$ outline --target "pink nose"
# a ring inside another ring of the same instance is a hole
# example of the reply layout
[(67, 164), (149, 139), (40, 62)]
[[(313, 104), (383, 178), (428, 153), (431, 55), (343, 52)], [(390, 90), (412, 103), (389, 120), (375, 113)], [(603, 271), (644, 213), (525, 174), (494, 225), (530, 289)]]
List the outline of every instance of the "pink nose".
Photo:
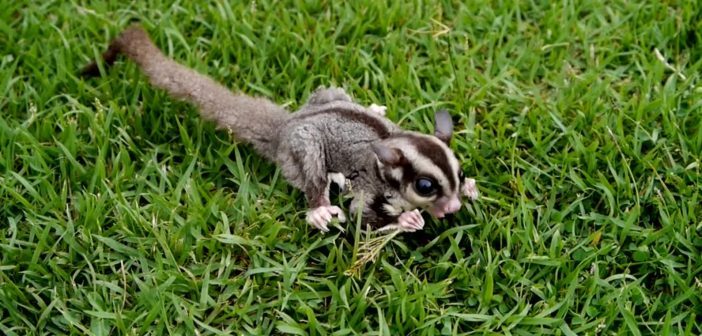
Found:
[(448, 213), (453, 213), (458, 211), (461, 207), (461, 203), (459, 199), (457, 198), (453, 198), (447, 203), (444, 209), (445, 212)]

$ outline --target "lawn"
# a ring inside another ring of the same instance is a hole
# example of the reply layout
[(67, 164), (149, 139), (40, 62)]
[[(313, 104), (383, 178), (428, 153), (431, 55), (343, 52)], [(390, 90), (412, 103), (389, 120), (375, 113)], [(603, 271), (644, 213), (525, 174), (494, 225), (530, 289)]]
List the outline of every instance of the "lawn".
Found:
[[(695, 1), (406, 1), (246, 1), (218, 2), (0, 1), (0, 329), (6, 334), (173, 334), (422, 335), (479, 334), (508, 335), (702, 335), (702, 75), (702, 4)], [(409, 129), (431, 132), (433, 111), (445, 106), (459, 127), (452, 144), (467, 174), (477, 179), (483, 197), (448, 220), (427, 219), (424, 232), (396, 236), (380, 251), (377, 260), (348, 275), (366, 236), (352, 224), (345, 233), (320, 234), (304, 222), (304, 196), (288, 185), (274, 166), (197, 116), (195, 109), (149, 86), (134, 64), (121, 61), (99, 78), (81, 79), (76, 71), (99, 55), (108, 42), (133, 19), (139, 19), (165, 53), (237, 90), (274, 99), (294, 111), (318, 85), (341, 85), (362, 104), (387, 104), (390, 118)]]

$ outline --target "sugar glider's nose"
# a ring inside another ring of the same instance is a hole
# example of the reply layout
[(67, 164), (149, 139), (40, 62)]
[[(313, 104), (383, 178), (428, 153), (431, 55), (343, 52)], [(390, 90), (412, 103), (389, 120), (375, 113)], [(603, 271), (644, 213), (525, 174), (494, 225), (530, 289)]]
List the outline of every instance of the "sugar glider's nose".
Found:
[(447, 203), (444, 209), (445, 211), (443, 212), (448, 213), (452, 213), (456, 212), (460, 209), (462, 204), (461, 203), (459, 199), (460, 198), (454, 197)]
[(461, 207), (461, 203), (459, 197), (453, 197), (447, 201), (442, 202), (438, 203), (430, 209), (430, 213), (434, 216), (438, 218), (443, 218), (447, 214), (456, 213)]

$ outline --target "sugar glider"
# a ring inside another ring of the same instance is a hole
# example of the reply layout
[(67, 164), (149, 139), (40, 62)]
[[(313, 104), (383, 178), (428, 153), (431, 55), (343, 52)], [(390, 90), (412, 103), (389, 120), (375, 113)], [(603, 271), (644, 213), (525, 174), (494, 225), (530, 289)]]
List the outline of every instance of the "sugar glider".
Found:
[[(435, 133), (431, 135), (404, 130), (385, 117), (385, 108), (374, 104), (368, 107), (355, 103), (342, 88), (318, 88), (300, 109), (293, 113), (267, 99), (232, 92), (209, 77), (186, 67), (165, 56), (139, 25), (132, 25), (112, 41), (107, 51), (103, 55), (105, 65), (110, 66), (121, 53), (135, 62), (153, 85), (168, 92), (171, 96), (194, 104), (203, 118), (215, 122), (218, 127), (228, 129), (237, 139), (250, 144), (263, 157), (277, 164), (286, 180), (292, 185), (304, 192), (309, 208), (306, 213), (306, 222), (325, 233), (333, 216), (342, 222), (347, 218), (341, 208), (330, 203), (329, 186), (333, 182), (352, 194), (350, 212), (357, 215), (360, 210), (363, 223), (380, 230), (397, 229), (405, 231), (421, 230), (425, 223), (418, 209), (424, 209), (439, 219), (460, 209), (462, 196), (475, 200), (479, 194), (474, 180), (463, 176), (459, 162), (448, 145), (453, 132), (452, 117), (444, 110), (435, 113)], [(97, 64), (92, 63), (83, 69), (82, 74), (89, 76), (99, 75)]]

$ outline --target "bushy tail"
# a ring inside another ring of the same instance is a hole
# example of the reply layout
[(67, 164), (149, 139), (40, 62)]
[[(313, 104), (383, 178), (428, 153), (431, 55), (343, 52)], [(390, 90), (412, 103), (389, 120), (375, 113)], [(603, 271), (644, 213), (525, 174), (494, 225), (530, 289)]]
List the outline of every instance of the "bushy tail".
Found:
[[(146, 32), (139, 25), (132, 25), (115, 39), (103, 55), (104, 63), (108, 66), (112, 64), (119, 54), (123, 54), (138, 64), (153, 85), (166, 91), (173, 97), (187, 101), (197, 106), (201, 115), (205, 119), (214, 121), (219, 127), (228, 129), (241, 141), (251, 143), (258, 152), (273, 161), (276, 144), (274, 140), (279, 128), (289, 115), (285, 109), (269, 100), (235, 93), (217, 83), (211, 78), (186, 67), (165, 56), (154, 44)], [(96, 62), (84, 67), (81, 73), (88, 76), (100, 75)]]

